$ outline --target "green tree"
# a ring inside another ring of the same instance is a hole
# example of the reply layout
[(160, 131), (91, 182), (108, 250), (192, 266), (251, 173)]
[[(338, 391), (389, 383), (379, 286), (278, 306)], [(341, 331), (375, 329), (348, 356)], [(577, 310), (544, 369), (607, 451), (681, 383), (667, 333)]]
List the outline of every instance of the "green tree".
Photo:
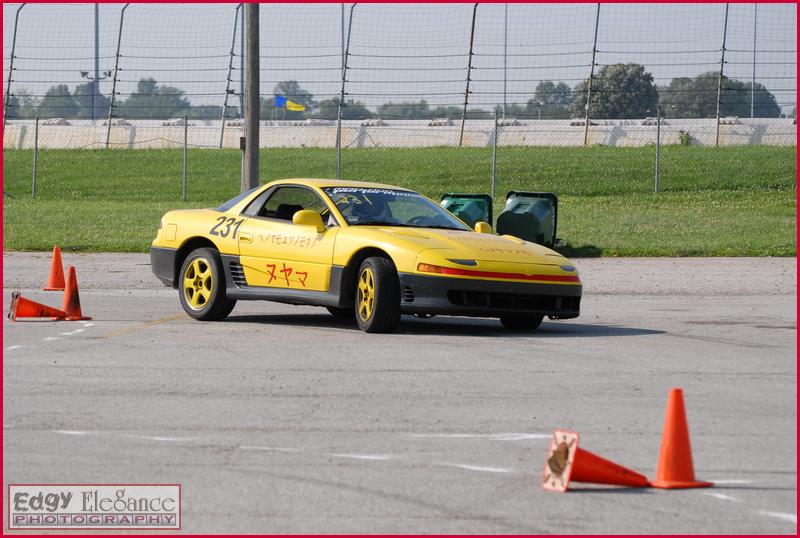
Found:
[(11, 94), (8, 98), (4, 104), (5, 108), (6, 118), (10, 119), (19, 117), (20, 107), (20, 99), (15, 95)]
[(424, 119), (432, 117), (430, 108), (426, 100), (421, 100), (418, 102), (404, 102), (394, 103), (390, 102), (377, 106), (377, 116), (386, 119)]
[[(17, 99), (16, 118), (33, 118), (37, 115), (39, 100), (33, 96), (29, 90), (22, 88), (16, 91), (14, 97)], [(11, 117), (12, 110), (9, 107), (9, 116)]]
[[(348, 100), (342, 108), (342, 119), (368, 119), (374, 116), (372, 112), (368, 110), (364, 104), (360, 101)], [(317, 111), (313, 117), (321, 119), (335, 120), (338, 116), (338, 110), (340, 98), (337, 96), (320, 101), (315, 105)]]
[(42, 118), (75, 118), (80, 110), (80, 106), (71, 94), (66, 84), (59, 84), (48, 89), (38, 106), (38, 115)]
[[(453, 106), (439, 106), (431, 110), (428, 117), (433, 118), (439, 118), (460, 119), (462, 114), (463, 107)], [(499, 115), (502, 115), (502, 109), (499, 113)]]
[(94, 117), (98, 119), (106, 117), (108, 113), (109, 99), (103, 95), (99, 93), (99, 87), (94, 85), (94, 82), (90, 82), (76, 86), (73, 95), (80, 108), (78, 115), (79, 118), (92, 118), (92, 93), (96, 88), (98, 92), (94, 97)]
[[(505, 108), (505, 117), (510, 118), (522, 118), (530, 116), (527, 105), (522, 105), (514, 103), (508, 103)], [(498, 118), (503, 118), (503, 105), (498, 105), (496, 106)], [(460, 111), (459, 116), (460, 118)]]
[(538, 117), (540, 114), (542, 119), (563, 119), (571, 117), (569, 107), (573, 100), (573, 96), (571, 88), (563, 82), (555, 83), (551, 81), (541, 81), (535, 88), (534, 98), (528, 101), (526, 107), (526, 115), (532, 117)]
[[(661, 103), (665, 116), (684, 118), (705, 118), (716, 117), (716, 102), (719, 80), (719, 72), (706, 72), (693, 78), (683, 77), (674, 78), (666, 88), (660, 89), (662, 96)], [(722, 81), (720, 100), (720, 115), (725, 116), (750, 117), (751, 91), (752, 83), (724, 77)], [(755, 91), (751, 93), (754, 98), (754, 117), (779, 117), (781, 112), (774, 95), (761, 84), (756, 82)]]
[[(222, 106), (218, 105), (196, 105), (191, 107), (191, 109), (187, 111), (187, 119), (203, 119), (220, 120), (222, 115)], [(238, 107), (233, 107), (229, 104), (226, 116), (228, 118), (238, 118)]]
[[(595, 76), (592, 87), (590, 114), (592, 118), (611, 119), (643, 118), (654, 114), (658, 103), (658, 93), (654, 84), (652, 75), (646, 72), (643, 65), (632, 63), (627, 64), (615, 64), (602, 67)], [(581, 117), (585, 115), (585, 111), (588, 83), (588, 79), (576, 85), (573, 93), (575, 97), (570, 108), (572, 115), (576, 117)]]
[(184, 92), (176, 87), (166, 86), (159, 86), (154, 78), (145, 78), (138, 81), (136, 91), (123, 101), (115, 105), (114, 116), (135, 119), (164, 119), (181, 116), (189, 111), (191, 104), (184, 96)]
[[(465, 115), (465, 119), (493, 119), (493, 113), (494, 112), (479, 108), (468, 108)], [(460, 112), (458, 118), (460, 118), (461, 116)]]

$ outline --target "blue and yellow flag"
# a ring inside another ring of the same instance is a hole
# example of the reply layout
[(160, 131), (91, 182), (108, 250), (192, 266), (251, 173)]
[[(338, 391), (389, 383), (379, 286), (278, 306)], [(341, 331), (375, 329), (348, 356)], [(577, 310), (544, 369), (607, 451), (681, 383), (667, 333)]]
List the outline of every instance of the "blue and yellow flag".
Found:
[(287, 99), (286, 97), (279, 95), (274, 95), (274, 107), (279, 108), (284, 108), (290, 111), (305, 111), (305, 106)]
[(286, 109), (290, 111), (305, 111), (305, 106), (294, 102), (290, 100), (286, 100)]

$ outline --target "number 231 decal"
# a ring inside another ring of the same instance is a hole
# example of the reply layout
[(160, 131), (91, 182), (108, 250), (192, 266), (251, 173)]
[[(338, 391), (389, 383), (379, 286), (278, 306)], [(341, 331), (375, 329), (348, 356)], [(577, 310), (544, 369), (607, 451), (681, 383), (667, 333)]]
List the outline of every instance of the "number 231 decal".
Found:
[(217, 224), (213, 226), (209, 232), (210, 235), (214, 235), (226, 238), (231, 233), (231, 229), (233, 226), (233, 232), (232, 239), (236, 239), (239, 228), (244, 221), (244, 219), (239, 219), (223, 217), (219, 217), (217, 220)]

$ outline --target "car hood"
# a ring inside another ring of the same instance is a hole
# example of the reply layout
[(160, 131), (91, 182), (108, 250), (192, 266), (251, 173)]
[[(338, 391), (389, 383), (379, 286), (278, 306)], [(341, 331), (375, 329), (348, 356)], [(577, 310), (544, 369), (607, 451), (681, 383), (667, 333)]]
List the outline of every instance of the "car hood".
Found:
[(561, 264), (566, 260), (563, 256), (543, 246), (510, 236), (500, 236), (469, 231), (446, 230), (423, 228), (393, 228), (387, 227), (380, 230), (388, 235), (411, 240), (423, 250), (435, 249), (439, 255), (445, 258), (475, 260), (510, 263)]

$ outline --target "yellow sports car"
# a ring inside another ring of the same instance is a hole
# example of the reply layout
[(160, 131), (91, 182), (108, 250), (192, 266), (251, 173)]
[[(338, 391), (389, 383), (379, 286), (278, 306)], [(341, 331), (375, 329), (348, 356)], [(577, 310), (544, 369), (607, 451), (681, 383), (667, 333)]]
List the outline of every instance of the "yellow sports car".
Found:
[(548, 248), (513, 237), (492, 235), (491, 225), (480, 221), (473, 230), (437, 204), (416, 192), (384, 184), (320, 179), (289, 179), (271, 182), (229, 200), (216, 209), (175, 210), (164, 214), (150, 251), (153, 273), (165, 284), (178, 289), (180, 301), (186, 313), (197, 320), (219, 320), (228, 316), (238, 300), (266, 300), (292, 304), (324, 306), (336, 317), (354, 317), (362, 330), (369, 332), (391, 332), (397, 327), (402, 313), (426, 317), (438, 314), (497, 317), (507, 329), (537, 329), (545, 315), (555, 320), (578, 317), (582, 286), (577, 271), (566, 258)]

